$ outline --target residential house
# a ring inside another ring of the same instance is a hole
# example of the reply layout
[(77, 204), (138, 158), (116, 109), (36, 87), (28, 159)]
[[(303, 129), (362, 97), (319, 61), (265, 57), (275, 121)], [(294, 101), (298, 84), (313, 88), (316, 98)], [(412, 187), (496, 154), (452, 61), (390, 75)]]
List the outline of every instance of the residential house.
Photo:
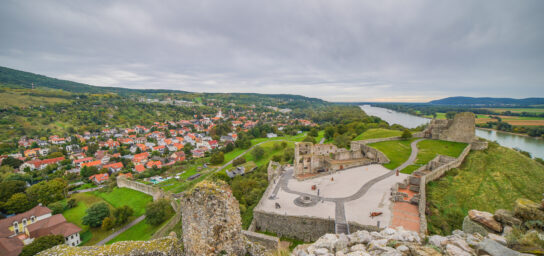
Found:
[(116, 163), (108, 164), (103, 166), (102, 168), (108, 169), (110, 171), (114, 173), (118, 172), (122, 170), (124, 166), (122, 162), (118, 162)]
[(191, 150), (192, 156), (194, 158), (200, 158), (205, 156), (205, 152), (203, 150), (197, 149), (193, 149), (195, 150)]
[(102, 163), (100, 160), (96, 160), (94, 161), (83, 163), (79, 166), (81, 166), (81, 168), (86, 167), (97, 167), (99, 170)]
[(139, 165), (135, 165), (135, 168), (134, 166), (133, 171), (140, 173), (144, 172), (145, 170), (145, 166), (142, 164), (137, 164)]
[(146, 164), (146, 168), (153, 168), (154, 166), (158, 168), (161, 168), (162, 166), (162, 165), (161, 161), (148, 161)]
[(81, 167), (82, 164), (92, 162), (93, 160), (93, 158), (91, 157), (84, 157), (86, 158), (77, 159), (73, 161), (73, 164), (78, 167)]
[(89, 177), (89, 181), (90, 180), (96, 184), (101, 184), (105, 182), (109, 179), (109, 175), (108, 173), (104, 173), (102, 174), (96, 174)]

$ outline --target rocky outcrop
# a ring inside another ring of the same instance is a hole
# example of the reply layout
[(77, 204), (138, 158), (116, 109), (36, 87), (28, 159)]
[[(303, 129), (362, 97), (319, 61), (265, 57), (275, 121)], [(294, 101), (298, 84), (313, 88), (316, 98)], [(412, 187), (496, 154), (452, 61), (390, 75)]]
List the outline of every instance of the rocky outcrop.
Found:
[(486, 236), (489, 232), (485, 227), (476, 222), (471, 220), (469, 216), (466, 216), (463, 221), (462, 226), (462, 230), (467, 233), (472, 234), (477, 233), (483, 236)]
[(167, 255), (172, 256), (183, 255), (183, 250), (181, 244), (175, 235), (148, 241), (124, 241), (102, 246), (87, 246), (77, 247), (65, 245), (60, 245), (38, 253), (39, 256), (71, 256), (76, 255), (80, 256), (103, 255), (132, 256), (136, 255), (141, 256), (165, 256)]
[(184, 250), (187, 255), (260, 255), (264, 254), (264, 248), (250, 242), (243, 236), (241, 228), (241, 219), (239, 209), (239, 204), (232, 194), (229, 186), (225, 183), (220, 181), (216, 182), (203, 181), (184, 194), (181, 200), (183, 237)]
[(494, 219), (501, 223), (505, 225), (512, 226), (516, 226), (521, 225), (522, 221), (519, 219), (514, 217), (513, 213), (511, 211), (503, 209), (499, 209), (497, 210), (496, 210), (494, 215)]
[(514, 212), (515, 216), (527, 221), (531, 220), (544, 222), (544, 211), (540, 209), (540, 205), (528, 199), (524, 199), (522, 198), (515, 201)]
[(482, 225), (496, 232), (502, 232), (502, 226), (499, 222), (495, 220), (493, 214), (486, 212), (474, 210), (470, 210), (468, 213), (469, 218), (473, 221), (477, 222)]

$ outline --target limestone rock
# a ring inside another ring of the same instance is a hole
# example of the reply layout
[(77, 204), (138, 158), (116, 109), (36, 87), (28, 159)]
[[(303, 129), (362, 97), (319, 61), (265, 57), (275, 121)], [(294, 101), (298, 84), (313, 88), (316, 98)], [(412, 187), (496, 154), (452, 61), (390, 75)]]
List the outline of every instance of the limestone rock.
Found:
[(521, 220), (518, 220), (520, 219), (514, 217), (513, 213), (511, 211), (503, 209), (497, 209), (499, 210), (495, 211), (494, 216), (495, 220), (505, 225), (513, 226), (517, 226), (522, 224)]
[(486, 228), (478, 223), (471, 220), (469, 216), (466, 216), (463, 221), (462, 228), (465, 233), (470, 234), (478, 233), (483, 236), (487, 236), (487, 235), (489, 232)]
[(204, 181), (199, 183), (190, 191), (186, 192), (181, 201), (182, 213), (183, 242), (186, 255), (211, 255), (225, 253), (228, 255), (244, 255), (248, 253), (246, 250), (246, 238), (242, 235), (239, 205), (227, 184), (223, 182), (214, 182)]
[(477, 246), (481, 241), (482, 243), (483, 238), (479, 233), (476, 233), (472, 234), (468, 234), (466, 238), (466, 240), (467, 244), (473, 248), (477, 247)]
[(409, 247), (411, 255), (416, 256), (441, 256), (442, 254), (436, 250), (430, 247), (418, 245), (409, 245)]
[(344, 255), (348, 256), (371, 256), (371, 255), (364, 251), (355, 251), (357, 252), (351, 252)]
[(487, 254), (493, 256), (517, 256), (522, 254), (518, 252), (510, 249), (502, 245), (501, 244), (490, 239), (486, 239), (478, 245), (478, 253), (479, 255), (483, 254)]
[(446, 255), (451, 256), (472, 256), (472, 254), (452, 244), (447, 244), (445, 249), (446, 253)]
[(507, 241), (505, 237), (498, 235), (490, 233), (488, 234), (488, 238), (493, 240), (501, 244), (506, 246), (507, 245)]
[(434, 235), (429, 237), (429, 242), (430, 244), (439, 248), (442, 248), (442, 244), (446, 242), (448, 238), (437, 235)]
[(362, 244), (357, 244), (355, 245), (351, 247), (350, 246), (350, 251), (352, 252), (361, 251), (365, 251), (366, 253), (366, 246)]
[(539, 220), (544, 222), (544, 211), (540, 210), (539, 208), (540, 206), (536, 203), (530, 200), (526, 199), (518, 199), (515, 203), (514, 210), (514, 214), (525, 221), (532, 220)]
[(468, 215), (472, 221), (473, 221), (477, 222), (490, 229), (496, 232), (502, 232), (502, 226), (499, 222), (494, 219), (493, 214), (486, 212), (474, 210), (469, 210)]
[(449, 244), (453, 245), (467, 252), (472, 253), (473, 251), (473, 250), (465, 240), (460, 238), (456, 236), (450, 236), (446, 242), (445, 241), (446, 246)]
[(402, 253), (406, 253), (409, 252), (410, 249), (405, 245), (401, 245), (396, 248), (397, 250), (398, 251)]
[(362, 243), (367, 244), (372, 240), (372, 237), (368, 231), (364, 230), (360, 231), (358, 231), (349, 235), (350, 241), (350, 242), (354, 244), (358, 243)]
[(318, 249), (314, 251), (314, 254), (319, 256), (320, 255), (325, 255), (329, 254), (329, 250), (325, 248), (318, 248)]
[(334, 244), (335, 251), (337, 252), (346, 250), (347, 252), (347, 248), (349, 243), (348, 237), (345, 234), (341, 234), (338, 238)]

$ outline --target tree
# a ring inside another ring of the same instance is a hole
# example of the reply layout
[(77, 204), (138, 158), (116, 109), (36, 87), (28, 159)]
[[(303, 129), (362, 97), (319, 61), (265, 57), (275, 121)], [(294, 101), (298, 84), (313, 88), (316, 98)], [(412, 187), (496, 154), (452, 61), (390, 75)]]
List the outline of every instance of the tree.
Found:
[(294, 151), (292, 150), (285, 150), (283, 156), (283, 160), (286, 162), (291, 162), (294, 157)]
[(113, 219), (109, 217), (105, 217), (102, 222), (101, 227), (102, 230), (105, 231), (109, 230), (114, 227), (114, 221)]
[(132, 216), (134, 212), (132, 208), (130, 206), (124, 205), (120, 207), (113, 210), (113, 216), (115, 219), (115, 225), (121, 225), (126, 223), (130, 217), (131, 216)]
[(318, 130), (315, 128), (313, 128), (309, 131), (308, 136), (314, 137), (318, 137)]
[(77, 203), (75, 199), (72, 198), (68, 200), (67, 203), (67, 208), (69, 209), (73, 208), (77, 206)]
[(263, 158), (265, 153), (264, 149), (263, 148), (259, 146), (255, 146), (255, 147), (252, 152), (253, 157), (257, 160), (259, 160)]
[(9, 200), (5, 203), (4, 207), (8, 213), (13, 214), (24, 212), (30, 209), (35, 206), (35, 204), (31, 202), (26, 194), (22, 193), (16, 193), (11, 196)]
[(28, 188), (26, 191), (29, 197), (45, 205), (61, 200), (65, 197), (64, 193), (67, 186), (67, 182), (61, 178), (57, 178), (50, 181), (43, 181), (36, 184)]
[(445, 115), (447, 119), (453, 119), (456, 114), (456, 112), (452, 111), (448, 111)]
[(65, 208), (61, 201), (57, 201), (59, 202), (54, 202), (48, 205), (47, 207), (52, 210), (53, 213), (51, 214), (58, 214), (63, 212)]
[(402, 134), (401, 137), (402, 139), (406, 140), (412, 138), (412, 136), (411, 132), (407, 129), (405, 129)]
[(49, 236), (44, 236), (36, 238), (33, 242), (23, 247), (22, 251), (20, 255), (21, 256), (32, 256), (42, 251), (64, 243), (64, 237), (61, 235), (47, 235)]
[(18, 180), (9, 180), (0, 183), (0, 202), (4, 202), (8, 200), (13, 194), (20, 193), (24, 192), (26, 187), (26, 182)]
[(174, 212), (171, 206), (169, 201), (165, 199), (160, 199), (160, 200), (153, 202), (149, 203), (146, 207), (146, 221), (148, 224), (155, 225), (155, 226), (160, 224), (167, 220), (170, 216), (174, 214)]
[(324, 136), (326, 140), (332, 139), (334, 136), (335, 132), (335, 128), (331, 126), (330, 126), (325, 129), (325, 131)]
[(99, 172), (98, 168), (94, 166), (91, 167), (85, 166), (80, 170), (80, 175), (87, 180), (88, 180), (89, 177), (95, 174), (98, 174)]
[(306, 136), (303, 140), (303, 142), (310, 142), (314, 144), (316, 144), (316, 141), (314, 137), (310, 136)]
[(108, 205), (104, 202), (94, 203), (90, 208), (89, 207), (86, 211), (86, 215), (83, 217), (82, 222), (84, 225), (88, 225), (92, 227), (100, 227), (102, 224), (103, 219), (110, 216), (110, 211)]
[(15, 169), (20, 167), (20, 166), (23, 162), (23, 161), (12, 157), (8, 157), (4, 159), (3, 160), (1, 164), (3, 166), (10, 166)]
[(338, 147), (343, 148), (347, 148), (350, 142), (350, 138), (347, 136), (343, 134), (341, 135), (339, 135), (334, 138), (334, 144)]
[(210, 162), (212, 164), (220, 164), (224, 162), (224, 153), (220, 151), (213, 153), (211, 157)]
[(232, 165), (235, 166), (236, 166), (246, 163), (246, 158), (243, 156), (241, 156), (237, 158), (233, 160), (233, 161)]

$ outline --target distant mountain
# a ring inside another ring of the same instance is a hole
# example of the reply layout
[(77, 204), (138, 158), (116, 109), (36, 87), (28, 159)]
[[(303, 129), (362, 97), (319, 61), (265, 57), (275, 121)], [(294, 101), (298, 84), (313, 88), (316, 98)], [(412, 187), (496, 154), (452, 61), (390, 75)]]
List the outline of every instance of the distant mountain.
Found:
[(476, 106), (521, 106), (540, 105), (544, 104), (544, 98), (527, 98), (523, 99), (503, 98), (479, 97), (481, 98), (467, 97), (460, 97), (450, 97), (442, 99), (430, 101), (429, 104), (442, 105), (453, 105)]
[[(116, 87), (107, 87), (95, 86), (71, 81), (58, 79), (28, 72), (22, 71), (0, 66), (0, 85), (13, 85), (26, 88), (39, 87), (43, 87), (55, 89), (59, 89), (73, 93), (88, 93), (95, 94), (114, 93), (122, 95), (135, 95), (159, 93), (165, 93), (186, 94), (191, 92), (177, 90), (157, 89), (132, 89)], [(243, 98), (249, 100), (260, 101), (264, 98), (271, 99), (279, 99), (287, 101), (299, 101), (310, 102), (320, 104), (328, 104), (328, 102), (315, 98), (311, 98), (299, 95), (283, 94), (269, 94), (247, 93), (203, 93), (204, 95), (213, 96), (219, 95), (225, 98), (234, 98), (238, 99)]]

